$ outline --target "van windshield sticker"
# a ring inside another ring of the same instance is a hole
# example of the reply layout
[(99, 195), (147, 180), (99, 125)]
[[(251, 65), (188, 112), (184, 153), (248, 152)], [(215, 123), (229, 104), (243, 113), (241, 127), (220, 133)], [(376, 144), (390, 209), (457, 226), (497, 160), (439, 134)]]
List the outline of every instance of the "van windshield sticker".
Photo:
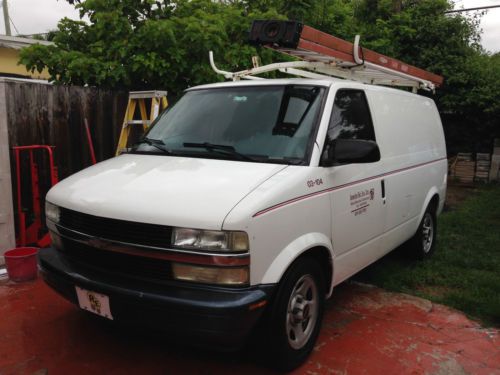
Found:
[(375, 188), (367, 189), (358, 191), (354, 193), (349, 194), (350, 201), (350, 205), (352, 209), (351, 212), (355, 216), (361, 215), (367, 211), (371, 201), (373, 201), (375, 194)]
[(245, 96), (234, 96), (233, 99), (233, 101), (238, 102), (245, 102), (247, 101), (247, 97)]

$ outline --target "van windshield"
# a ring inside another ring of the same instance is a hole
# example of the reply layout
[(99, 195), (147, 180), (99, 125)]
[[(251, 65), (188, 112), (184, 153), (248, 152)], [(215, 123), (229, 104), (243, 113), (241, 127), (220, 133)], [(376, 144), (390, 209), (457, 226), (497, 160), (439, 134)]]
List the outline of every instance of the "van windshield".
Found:
[(317, 86), (291, 85), (273, 86), (235, 87), (195, 90), (187, 92), (175, 105), (165, 112), (156, 120), (143, 141), (136, 145), (133, 151), (157, 153), (162, 151), (166, 154), (263, 162), (301, 164), (306, 161), (310, 139), (314, 134), (325, 89)]

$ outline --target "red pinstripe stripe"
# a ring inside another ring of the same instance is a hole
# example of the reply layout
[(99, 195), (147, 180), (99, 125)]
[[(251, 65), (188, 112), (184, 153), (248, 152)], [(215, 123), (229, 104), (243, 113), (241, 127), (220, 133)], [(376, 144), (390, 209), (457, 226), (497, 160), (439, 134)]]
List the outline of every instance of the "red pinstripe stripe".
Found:
[(398, 173), (430, 164), (444, 160), (446, 160), (446, 157), (442, 158), (399, 169), (363, 179), (340, 185), (304, 195), (293, 198), (282, 202), (264, 209), (256, 213), (251, 217), (256, 217), (276, 209), (298, 201), (306, 199), (329, 192), (337, 190), (354, 185), (375, 179)]

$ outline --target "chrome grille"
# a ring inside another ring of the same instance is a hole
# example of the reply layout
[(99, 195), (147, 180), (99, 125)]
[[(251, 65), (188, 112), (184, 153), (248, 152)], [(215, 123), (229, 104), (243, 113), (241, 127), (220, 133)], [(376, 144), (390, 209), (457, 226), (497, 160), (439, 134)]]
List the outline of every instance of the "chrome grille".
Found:
[(66, 228), (92, 236), (120, 242), (149, 246), (168, 248), (171, 243), (171, 239), (172, 227), (168, 226), (113, 219), (95, 216), (63, 208), (61, 208), (60, 224)]

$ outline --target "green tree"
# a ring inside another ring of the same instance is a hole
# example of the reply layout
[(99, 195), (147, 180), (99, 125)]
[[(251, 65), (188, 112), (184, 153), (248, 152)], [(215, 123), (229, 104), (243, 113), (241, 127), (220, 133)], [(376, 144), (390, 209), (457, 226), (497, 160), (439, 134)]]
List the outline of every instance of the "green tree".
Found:
[[(324, 21), (318, 23), (316, 17), (312, 16), (305, 22), (318, 26), (322, 30), (348, 40), (353, 40), (355, 34), (361, 34), (361, 45), (443, 76), (445, 80), (443, 85), (432, 96), (436, 101), (443, 119), (449, 151), (453, 153), (461, 151), (479, 151), (490, 152), (493, 138), (500, 137), (500, 79), (500, 58), (485, 53), (480, 46), (480, 33), (479, 22), (483, 13), (475, 12), (470, 15), (456, 14), (445, 15), (445, 11), (452, 9), (454, 4), (447, 0), (365, 0), (351, 1), (329, 0), (328, 4), (333, 6)], [(340, 18), (341, 25), (335, 20), (335, 16)]]
[[(250, 11), (241, 3), (229, 4), (207, 0), (183, 0), (173, 3), (165, 1), (118, 0), (72, 1), (82, 16), (88, 16), (89, 23), (62, 18), (53, 38), (54, 46), (34, 45), (21, 51), (21, 62), (32, 70), (40, 70), (47, 67), (53, 81), (65, 84), (84, 85), (129, 89), (166, 88), (175, 95), (190, 86), (223, 79), (213, 72), (208, 63), (208, 51), (213, 50), (218, 63), (225, 69), (235, 70), (249, 67), (251, 56), (257, 54), (256, 48), (244, 43), (251, 20), (255, 19), (280, 17), (272, 7), (266, 12)], [(272, 51), (259, 51), (263, 61), (270, 61)]]

